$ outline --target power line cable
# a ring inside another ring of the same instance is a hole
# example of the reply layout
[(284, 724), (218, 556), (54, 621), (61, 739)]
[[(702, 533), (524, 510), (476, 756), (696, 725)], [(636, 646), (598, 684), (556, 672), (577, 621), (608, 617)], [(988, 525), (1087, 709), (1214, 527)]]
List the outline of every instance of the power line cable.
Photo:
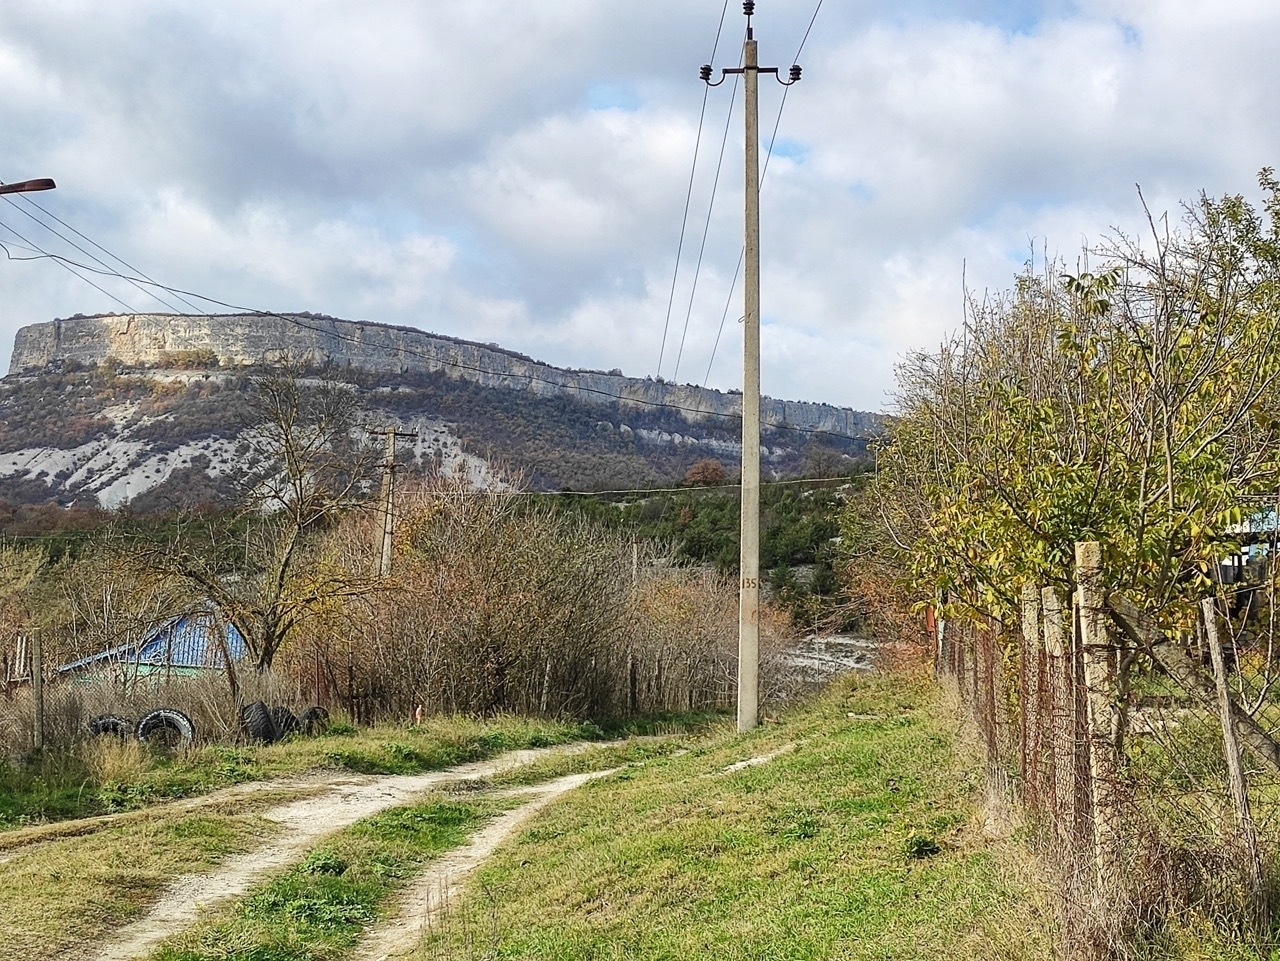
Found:
[[(592, 497), (665, 494), (672, 493), (696, 493), (740, 489), (740, 483), (708, 486), (660, 488), (643, 488), (593, 491), (585, 490), (532, 491), (528, 490), (501, 491), (492, 488), (467, 494), (436, 494), (437, 497), (469, 496), (502, 497), (514, 498), (519, 497)], [(0, 544), (9, 541), (27, 541), (46, 540), (50, 538), (71, 539), (87, 539), (97, 535), (98, 529), (70, 528), (48, 534), (38, 535), (12, 534), (0, 535)], [(796, 478), (761, 482), (761, 487), (792, 486), (840, 482), (849, 483), (854, 474), (819, 478)], [(146, 535), (134, 532), (118, 531), (115, 536), (133, 540), (143, 539)]]
[[(12, 199), (6, 196), (4, 199), (13, 207), (40, 226), (101, 266), (109, 268), (109, 265), (91, 252), (78, 244), (24, 208), (15, 203)], [(148, 290), (132, 280), (125, 278), (127, 282), (146, 295), (153, 298), (170, 310), (177, 313), (181, 312), (176, 306), (166, 301), (153, 291)]]
[[(148, 281), (155, 282), (152, 278), (138, 268), (103, 246), (85, 235), (73, 226), (67, 223), (33, 199), (29, 195), (23, 194), (22, 199), (91, 245), (128, 270)], [(200, 308), (178, 296), (178, 299), (199, 314)]]
[(718, 347), (721, 340), (726, 321), (730, 311), (734, 295), (745, 257), (745, 245), (740, 251), (740, 255), (732, 278), (725, 305), (714, 342), (702, 386), (707, 389)]
[(735, 74), (728, 111), (705, 221), (685, 318), (675, 367), (672, 377), (673, 381), (678, 378), (678, 373), (692, 313), (709, 233), (733, 116), (739, 84), (739, 76)]
[(805, 46), (822, 7), (824, 0), (818, 0), (815, 10), (799, 46), (795, 57), (792, 63), (798, 63), (801, 55)]
[[(75, 262), (57, 255), (51, 254), (10, 226), (0, 220), (0, 227), (17, 237), (25, 244), (39, 253), (40, 257), (36, 258), (16, 258), (11, 255), (6, 246), (5, 251), (9, 260), (36, 259), (52, 259), (59, 263), (62, 267), (132, 313), (137, 312), (123, 301), (80, 273), (72, 266)], [(76, 263), (75, 267), (97, 273), (102, 272)]]
[[(675, 261), (660, 351), (660, 355), (656, 375), (660, 376), (665, 353), (665, 348), (674, 301), (693, 191), (702, 134), (710, 92), (710, 88), (705, 88), (700, 113), (690, 174)], [(728, 9), (729, 0), (725, 0), (716, 33), (711, 60), (715, 58)]]
[[(645, 488), (595, 491), (581, 490), (535, 491), (523, 491), (511, 492), (511, 496), (613, 496), (641, 494), (683, 493), (726, 490), (740, 490), (741, 484), (707, 485), (665, 488)], [(849, 482), (853, 474), (819, 478), (796, 478), (761, 482), (762, 487), (792, 486), (796, 485), (830, 483), (839, 481)]]

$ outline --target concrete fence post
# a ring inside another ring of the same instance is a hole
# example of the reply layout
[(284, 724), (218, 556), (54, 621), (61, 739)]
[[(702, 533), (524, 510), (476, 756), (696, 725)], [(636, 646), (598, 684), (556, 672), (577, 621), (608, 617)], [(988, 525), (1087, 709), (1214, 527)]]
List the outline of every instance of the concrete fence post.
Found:
[(1101, 544), (1097, 542), (1076, 543), (1076, 570), (1081, 646), (1086, 691), (1089, 761), (1093, 823), (1093, 848), (1096, 878), (1104, 890), (1116, 876), (1116, 868), (1123, 841), (1119, 797), (1119, 761), (1114, 735), (1119, 728), (1117, 671), (1114, 646), (1110, 643), (1105, 606)]
[(1036, 808), (1043, 806), (1041, 741), (1042, 700), (1040, 663), (1043, 655), (1042, 632), (1041, 590), (1029, 582), (1022, 591), (1022, 648), (1020, 654), (1020, 754), (1022, 761), (1023, 797), (1025, 802)]
[(1076, 773), (1078, 752), (1075, 703), (1075, 665), (1063, 597), (1055, 587), (1045, 587), (1042, 592), (1043, 637), (1047, 663), (1049, 734), (1052, 746), (1051, 759), (1050, 808), (1054, 813), (1056, 843), (1063, 849), (1072, 849), (1079, 834), (1080, 807), (1077, 803), (1078, 794)]

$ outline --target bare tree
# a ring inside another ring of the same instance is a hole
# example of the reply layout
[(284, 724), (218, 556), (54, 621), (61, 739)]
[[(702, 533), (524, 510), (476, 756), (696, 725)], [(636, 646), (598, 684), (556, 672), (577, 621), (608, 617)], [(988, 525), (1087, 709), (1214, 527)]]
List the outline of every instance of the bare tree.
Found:
[(360, 442), (359, 403), (354, 389), (328, 378), (306, 378), (297, 367), (286, 367), (253, 381), (243, 437), (249, 444), (241, 510), (218, 523), (187, 517), (164, 550), (153, 555), (157, 566), (191, 584), (243, 636), (259, 672), (267, 671), (294, 631), (311, 615), (342, 597), (365, 594), (378, 588), (375, 580), (325, 555), (318, 536), (346, 512), (364, 503), (376, 454)]

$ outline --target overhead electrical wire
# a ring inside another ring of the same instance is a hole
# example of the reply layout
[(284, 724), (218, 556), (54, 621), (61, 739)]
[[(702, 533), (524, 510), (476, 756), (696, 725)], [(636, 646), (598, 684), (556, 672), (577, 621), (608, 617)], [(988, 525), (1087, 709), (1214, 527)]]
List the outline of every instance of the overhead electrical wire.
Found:
[[(704, 89), (691, 168), (673, 273), (656, 375), (660, 377), (665, 354), (665, 348), (678, 279), (694, 186), (701, 139), (710, 92), (710, 87)], [(713, 61), (717, 52), (730, 0), (725, 0), (720, 17), (713, 46), (711, 61)]]
[[(500, 497), (514, 498), (519, 497), (537, 498), (546, 497), (593, 497), (666, 494), (673, 493), (697, 493), (740, 489), (740, 483), (715, 485), (663, 488), (643, 488), (593, 491), (585, 490), (565, 490), (543, 491), (519, 490), (502, 491), (490, 488), (480, 492), (473, 492), (471, 496)], [(848, 484), (854, 475), (842, 475), (817, 478), (794, 478), (761, 482), (761, 488), (842, 482)], [(60, 531), (55, 536), (62, 538), (88, 539), (99, 532), (94, 529), (74, 528)], [(0, 534), (0, 542), (46, 540), (50, 535)], [(118, 531), (117, 536), (127, 539), (139, 539), (147, 535), (132, 532)], [(455, 496), (451, 494), (440, 495), (435, 496)]]
[(739, 75), (735, 75), (719, 154), (696, 264), (676, 362), (672, 376), (673, 380), (677, 379), (695, 299), (708, 238), (726, 150), (733, 117), (739, 83)]
[[(73, 266), (74, 262), (55, 254), (51, 254), (10, 226), (0, 220), (0, 227), (12, 234), (30, 249), (38, 252), (39, 257), (33, 258), (16, 258), (9, 254), (8, 248), (0, 242), (0, 248), (4, 249), (10, 260), (33, 259), (52, 259), (56, 261), (65, 269), (81, 280), (87, 283), (116, 303), (122, 306), (131, 313), (136, 313), (135, 309), (88, 278), (79, 273)], [(75, 266), (97, 273), (102, 272), (76, 264)]]
[[(25, 216), (92, 260), (102, 267), (111, 269), (109, 265), (91, 252), (55, 229), (25, 208), (16, 203), (10, 197), (4, 197), (6, 201)], [(141, 292), (157, 301), (174, 313), (182, 313), (179, 309), (161, 297), (153, 291), (148, 290), (137, 283), (126, 278), (127, 282)], [(28, 200), (31, 205), (44, 210)], [(136, 268), (129, 267), (136, 272)]]
[[(154, 279), (135, 266), (87, 236), (73, 226), (67, 223), (51, 211), (44, 207), (27, 194), (21, 194), (21, 199), (83, 240), (134, 274), (154, 284)], [(184, 303), (193, 310), (199, 312), (199, 307), (178, 296), (178, 300)], [(94, 257), (93, 259), (104, 266), (108, 266)], [(176, 309), (161, 300), (172, 309)]]

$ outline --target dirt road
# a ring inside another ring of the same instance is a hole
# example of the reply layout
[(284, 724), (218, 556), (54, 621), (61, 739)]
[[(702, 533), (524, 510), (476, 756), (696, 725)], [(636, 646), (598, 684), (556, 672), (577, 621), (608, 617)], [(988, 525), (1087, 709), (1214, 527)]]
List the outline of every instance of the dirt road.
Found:
[(591, 780), (614, 773), (610, 770), (572, 775), (511, 793), (531, 796), (531, 800), (493, 820), (467, 844), (430, 863), (406, 894), (402, 895), (398, 912), (394, 918), (373, 928), (360, 943), (352, 956), (353, 961), (383, 961), (412, 951), (469, 875), (487, 859), (498, 846), (532, 817), (557, 798)]
[[(144, 917), (119, 930), (92, 953), (81, 948), (62, 957), (70, 960), (123, 961), (144, 956), (162, 941), (192, 925), (207, 908), (244, 893), (259, 877), (299, 860), (320, 839), (375, 813), (405, 803), (418, 794), (453, 783), (492, 776), (552, 755), (584, 749), (584, 744), (513, 752), (494, 759), (419, 775), (391, 776), (350, 776), (324, 783), (316, 795), (271, 808), (263, 816), (284, 829), (271, 841), (255, 851), (229, 859), (212, 872), (178, 878)], [(579, 775), (528, 789), (535, 799), (502, 816), (454, 856), (459, 857), (451, 878), (469, 870), (528, 816), (553, 799), (596, 775)], [(488, 839), (487, 852), (480, 844), (481, 837)], [(474, 849), (469, 859), (460, 855)], [(314, 780), (305, 785), (315, 790)]]

